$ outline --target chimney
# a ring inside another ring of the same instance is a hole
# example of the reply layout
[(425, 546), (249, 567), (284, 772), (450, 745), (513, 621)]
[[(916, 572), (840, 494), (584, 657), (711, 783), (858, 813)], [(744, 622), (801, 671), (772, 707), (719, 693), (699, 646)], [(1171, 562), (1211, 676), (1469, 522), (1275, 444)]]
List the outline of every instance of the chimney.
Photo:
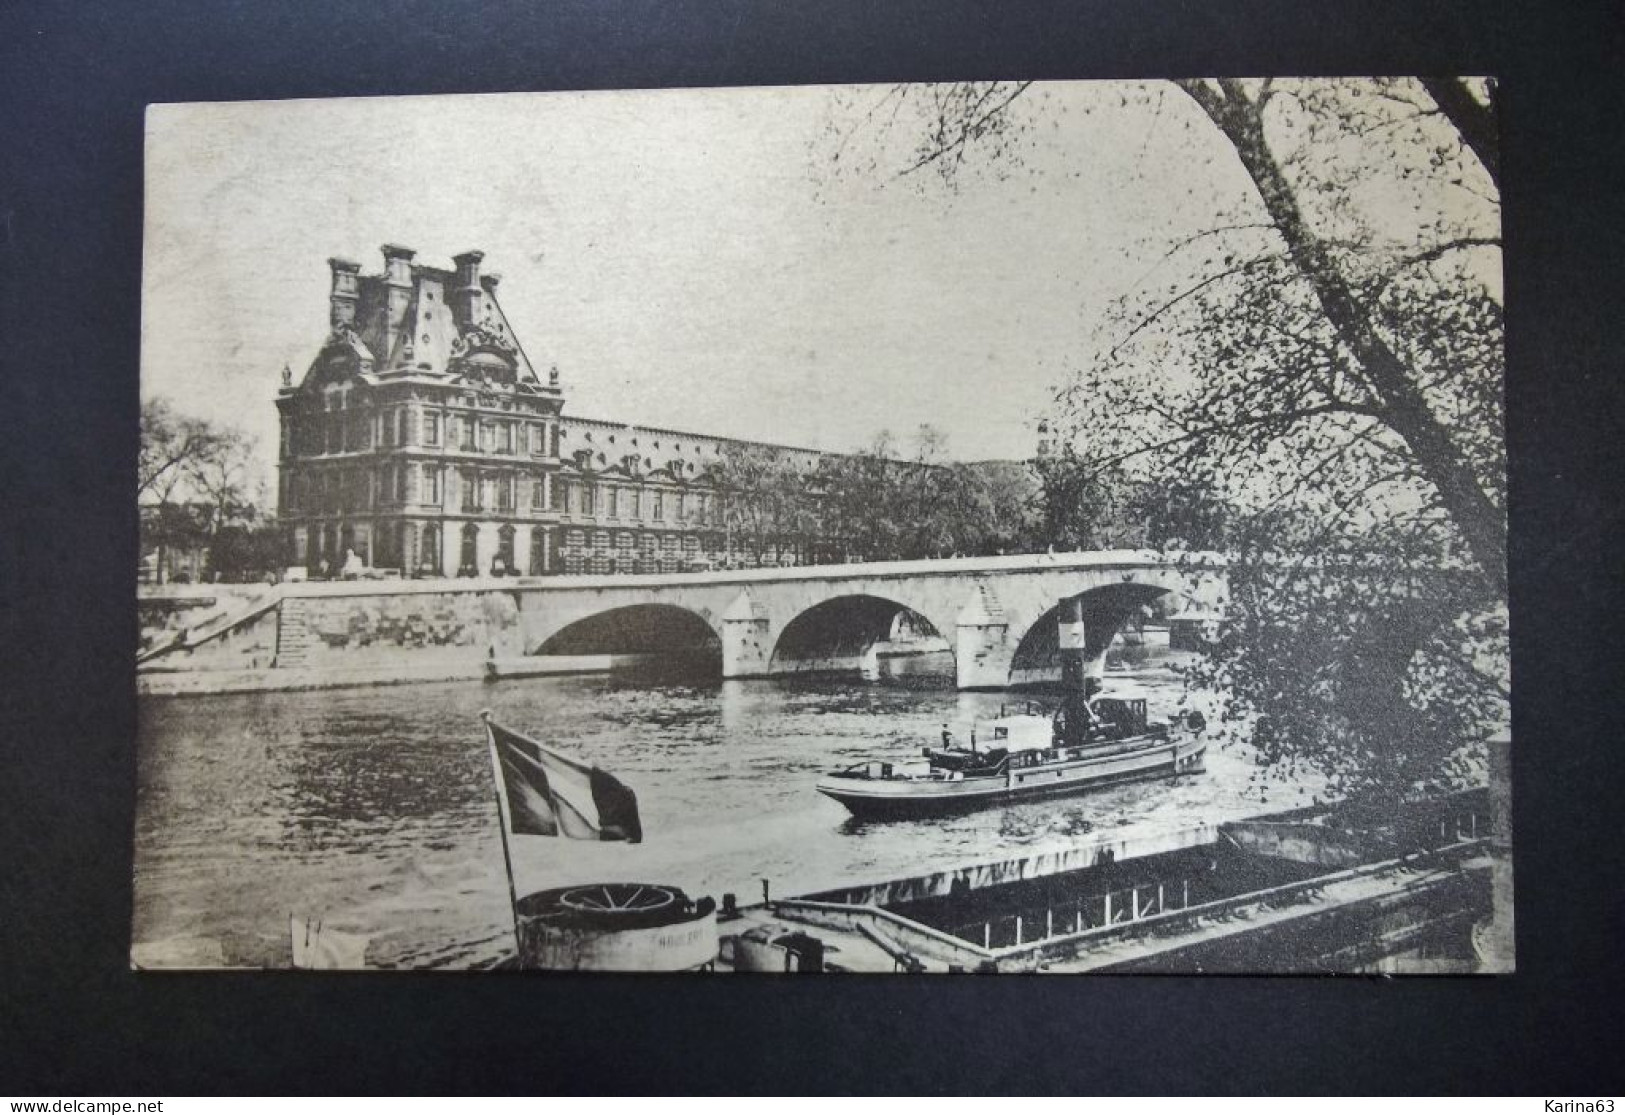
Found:
[(385, 284), (386, 288), (384, 334), (389, 352), (394, 352), (411, 298), (413, 284), (411, 262), (415, 254), (414, 250), (394, 244), (385, 244), (380, 248), (385, 261)]
[(387, 284), (410, 287), (412, 279), (410, 266), (416, 250), (393, 244), (385, 244), (380, 249), (385, 261), (385, 276)]
[(479, 310), (482, 300), (482, 289), (479, 266), (483, 258), (483, 252), (474, 250), (453, 257), (456, 270), (454, 293), (454, 313), (460, 325), (464, 327), (477, 323), (480, 317)]
[(336, 330), (342, 326), (354, 328), (358, 296), (359, 263), (335, 257), (328, 260), (332, 276), (330, 299), (330, 327)]

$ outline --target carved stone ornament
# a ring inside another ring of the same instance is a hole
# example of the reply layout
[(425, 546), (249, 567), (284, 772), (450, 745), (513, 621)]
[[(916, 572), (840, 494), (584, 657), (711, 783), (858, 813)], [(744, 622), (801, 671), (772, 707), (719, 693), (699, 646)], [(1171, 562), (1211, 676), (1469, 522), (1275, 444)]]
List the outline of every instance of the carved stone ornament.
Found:
[(450, 356), (453, 360), (465, 357), (481, 351), (494, 351), (509, 357), (515, 351), (512, 342), (500, 332), (482, 324), (468, 327), (454, 341), (451, 347)]

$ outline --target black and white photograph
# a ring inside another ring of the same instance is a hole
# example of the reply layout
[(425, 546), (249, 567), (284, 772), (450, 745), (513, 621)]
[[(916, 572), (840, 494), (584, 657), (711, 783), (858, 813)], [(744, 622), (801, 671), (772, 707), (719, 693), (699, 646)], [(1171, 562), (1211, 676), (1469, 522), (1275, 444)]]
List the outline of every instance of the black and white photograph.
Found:
[(135, 968), (949, 974), (1499, 974), (1515, 970), (1500, 139), (1494, 78), (1430, 76), (868, 84), (158, 103), (146, 110), (141, 308), (136, 789), (130, 963)]

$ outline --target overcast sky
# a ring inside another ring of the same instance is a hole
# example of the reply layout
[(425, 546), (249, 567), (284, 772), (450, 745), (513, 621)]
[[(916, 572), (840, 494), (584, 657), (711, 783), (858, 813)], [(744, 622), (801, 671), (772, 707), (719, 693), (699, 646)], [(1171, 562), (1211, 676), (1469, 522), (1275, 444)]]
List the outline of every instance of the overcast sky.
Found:
[[(927, 174), (896, 178), (921, 136), (906, 120), (885, 135), (859, 123), (885, 90), (817, 88), (538, 94), (154, 106), (148, 113), (143, 392), (172, 397), (182, 410), (240, 426), (259, 439), (268, 479), (276, 440), (275, 395), (284, 363), (302, 375), (327, 335), (328, 256), (347, 256), (379, 271), (379, 244), (402, 243), (437, 264), (470, 247), (484, 250), (505, 310), (537, 368), (560, 367), (569, 413), (845, 451), (885, 428), (903, 434), (926, 422), (947, 433), (951, 455), (963, 459), (1028, 457), (1049, 393), (1079, 361), (1107, 304), (1145, 278), (1171, 240), (1211, 226), (1248, 191), (1238, 164), (1211, 129), (1192, 126), (1193, 107), (1178, 93), (1079, 83), (1050, 85), (1024, 100), (1035, 128), (1019, 148), (1026, 166), (1007, 174), (971, 173), (952, 191)], [(857, 130), (840, 163), (858, 167), (832, 173), (836, 137)]]

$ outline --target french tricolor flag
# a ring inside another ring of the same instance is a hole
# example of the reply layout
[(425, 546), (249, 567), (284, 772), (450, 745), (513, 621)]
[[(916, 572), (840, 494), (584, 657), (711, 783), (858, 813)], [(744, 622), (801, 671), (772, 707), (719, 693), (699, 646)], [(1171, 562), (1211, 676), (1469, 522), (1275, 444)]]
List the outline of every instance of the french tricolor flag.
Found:
[(506, 829), (517, 835), (559, 836), (587, 840), (640, 842), (642, 834), (635, 792), (615, 777), (494, 722), (488, 714), (482, 714), (490, 744), (499, 800)]

